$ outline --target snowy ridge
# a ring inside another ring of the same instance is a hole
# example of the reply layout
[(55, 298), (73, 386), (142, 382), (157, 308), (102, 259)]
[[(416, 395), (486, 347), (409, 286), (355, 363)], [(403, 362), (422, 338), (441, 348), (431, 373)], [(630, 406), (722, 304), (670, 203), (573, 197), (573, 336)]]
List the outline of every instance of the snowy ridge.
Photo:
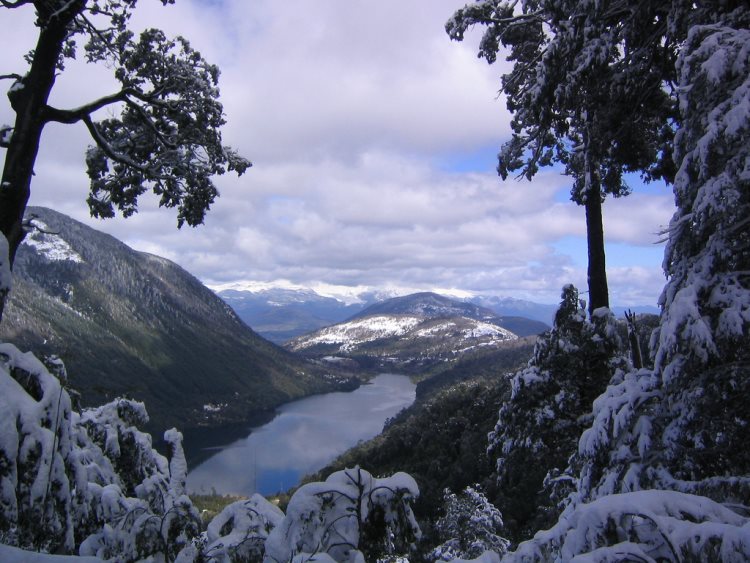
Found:
[(477, 322), (474, 328), (468, 329), (464, 332), (465, 338), (470, 338), (489, 337), (494, 339), (507, 340), (517, 339), (516, 335), (510, 331), (496, 325), (489, 323), (481, 322)]
[(297, 350), (308, 348), (320, 344), (341, 344), (340, 351), (348, 351), (364, 343), (380, 339), (402, 335), (420, 323), (422, 319), (410, 316), (374, 316), (322, 329), (308, 339), (299, 339), (299, 344), (293, 347)]
[(431, 363), (452, 360), (465, 353), (478, 348), (495, 347), (519, 338), (516, 334), (497, 325), (473, 318), (458, 316), (447, 318), (432, 318), (424, 316), (404, 314), (376, 314), (327, 327), (289, 341), (286, 346), (291, 350), (330, 361), (340, 355), (345, 356), (353, 354), (367, 356), (390, 365), (396, 364)]
[(35, 217), (31, 222), (35, 229), (30, 232), (24, 240), (23, 243), (35, 249), (37, 253), (43, 256), (50, 262), (59, 261), (69, 261), (77, 263), (82, 263), (83, 259), (61, 236), (50, 231), (48, 226), (40, 220)]

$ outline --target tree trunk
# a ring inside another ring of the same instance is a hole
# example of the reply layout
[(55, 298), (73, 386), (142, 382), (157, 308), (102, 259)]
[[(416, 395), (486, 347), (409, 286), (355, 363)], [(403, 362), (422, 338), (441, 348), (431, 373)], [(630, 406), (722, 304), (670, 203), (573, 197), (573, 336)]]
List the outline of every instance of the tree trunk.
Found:
[(599, 307), (609, 307), (608, 288), (606, 268), (602, 212), (602, 201), (599, 189), (597, 185), (595, 189), (591, 189), (586, 198), (585, 207), (587, 234), (588, 260), (589, 314)]
[(602, 208), (603, 196), (602, 198), (599, 161), (591, 142), (594, 119), (588, 113), (584, 112), (585, 125), (583, 138), (584, 146), (584, 155), (583, 170), (584, 178), (583, 203), (585, 208), (588, 256), (588, 268), (587, 277), (589, 292), (589, 316), (596, 309), (602, 307), (609, 307), (608, 288), (606, 272)]
[[(30, 194), (30, 186), (43, 128), (46, 123), (46, 113), (49, 95), (54, 84), (57, 65), (67, 33), (67, 21), (59, 20), (42, 26), (28, 74), (10, 89), (8, 96), (16, 117), (11, 139), (7, 149), (0, 187), (0, 231), (7, 238), (9, 250), (9, 262), (12, 268), (17, 250), (25, 235), (23, 227), (23, 217)], [(0, 298), (0, 322), (4, 310), (6, 295)]]

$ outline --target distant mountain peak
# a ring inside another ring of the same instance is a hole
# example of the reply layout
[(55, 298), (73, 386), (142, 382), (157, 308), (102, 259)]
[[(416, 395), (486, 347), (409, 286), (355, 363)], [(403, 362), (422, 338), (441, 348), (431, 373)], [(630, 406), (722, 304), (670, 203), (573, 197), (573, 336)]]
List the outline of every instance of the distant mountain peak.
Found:
[(414, 315), (426, 318), (449, 317), (465, 317), (477, 320), (486, 320), (496, 318), (496, 314), (490, 310), (469, 302), (455, 300), (433, 292), (420, 292), (412, 294), (393, 298), (370, 306), (366, 308), (353, 317), (353, 319), (382, 314), (391, 314)]

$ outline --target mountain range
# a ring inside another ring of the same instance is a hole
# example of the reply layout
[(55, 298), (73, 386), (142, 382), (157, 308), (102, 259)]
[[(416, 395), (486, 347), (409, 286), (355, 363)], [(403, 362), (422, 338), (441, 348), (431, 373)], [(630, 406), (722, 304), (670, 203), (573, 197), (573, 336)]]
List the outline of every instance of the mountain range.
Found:
[[(291, 339), (324, 327), (350, 320), (369, 307), (389, 300), (407, 296), (397, 290), (380, 290), (369, 288), (357, 290), (348, 288), (344, 293), (329, 289), (320, 291), (307, 287), (296, 286), (290, 287), (282, 286), (234, 283), (227, 286), (211, 286), (222, 299), (229, 304), (246, 323), (264, 337), (280, 345)], [(535, 321), (551, 327), (558, 304), (545, 304), (506, 296), (484, 295), (468, 295), (464, 292), (460, 295), (441, 295), (455, 301), (475, 305), (491, 311), (495, 315), (505, 318), (507, 325), (514, 318)], [(613, 311), (620, 317), (627, 308), (637, 313), (658, 314), (658, 308), (650, 306), (638, 306), (630, 308), (614, 306)], [(539, 332), (534, 328), (531, 333), (519, 326), (507, 327), (520, 335)]]
[(334, 366), (326, 366), (325, 372), (257, 335), (226, 304), (196, 278), (169, 260), (131, 249), (119, 241), (49, 209), (29, 208), (26, 218), (33, 227), (19, 250), (14, 267), (14, 284), (0, 329), (0, 338), (41, 356), (56, 354), (64, 360), (72, 387), (79, 391), (84, 405), (96, 405), (120, 395), (144, 401), (151, 417), (150, 430), (160, 430), (175, 425), (183, 429), (240, 422), (290, 400), (351, 385), (345, 375), (338, 375)]
[[(316, 330), (352, 319), (370, 307), (406, 297), (396, 295), (392, 292), (367, 290), (346, 298), (323, 295), (309, 288), (264, 287), (260, 288), (235, 286), (231, 288), (215, 287), (216, 293), (235, 310), (238, 316), (262, 336), (278, 344), (282, 344), (291, 339)], [(552, 322), (557, 306), (534, 303), (529, 301), (511, 298), (476, 296), (464, 298), (447, 297), (454, 302), (462, 302), (469, 306), (478, 306), (490, 311), (493, 315), (506, 318), (506, 323), (512, 323), (513, 318), (536, 321), (548, 328)], [(515, 325), (509, 329), (521, 335), (540, 332), (536, 328), (526, 329)]]
[(452, 361), (472, 353), (503, 347), (519, 338), (506, 324), (517, 326), (525, 336), (537, 334), (549, 328), (541, 322), (514, 317), (506, 319), (485, 308), (469, 303), (458, 301), (431, 292), (424, 292), (390, 299), (366, 308), (348, 320), (295, 338), (284, 344), (288, 349), (309, 357), (330, 362), (355, 361), (361, 368), (392, 369), (414, 373), (422, 373), (438, 364)]

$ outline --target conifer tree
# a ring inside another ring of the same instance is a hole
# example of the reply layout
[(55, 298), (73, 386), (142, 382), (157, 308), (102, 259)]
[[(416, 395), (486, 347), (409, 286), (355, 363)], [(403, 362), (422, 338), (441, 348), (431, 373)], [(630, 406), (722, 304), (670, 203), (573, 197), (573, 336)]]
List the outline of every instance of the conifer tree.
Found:
[(630, 193), (622, 174), (637, 170), (646, 178), (672, 178), (670, 118), (675, 115), (674, 100), (663, 86), (674, 79), (674, 47), (669, 41), (653, 41), (666, 36), (666, 9), (660, 2), (630, 2), (626, 0), (482, 0), (458, 10), (445, 26), (450, 38), (461, 41), (469, 27), (479, 24), (486, 27), (479, 48), (479, 56), (494, 64), (502, 48), (514, 66), (502, 79), (502, 90), (513, 118), (511, 124), (513, 136), (500, 150), (498, 172), (504, 179), (515, 170), (530, 181), (541, 167), (559, 163), (573, 179), (570, 199), (585, 207), (588, 251), (589, 312), (609, 305), (602, 213), (602, 202), (607, 195), (618, 197)]
[(512, 377), (510, 399), (501, 405), (496, 426), (489, 436), (489, 447), (497, 457), (497, 481), (499, 492), (495, 500), (504, 515), (510, 538), (517, 540), (528, 537), (536, 530), (552, 524), (558, 513), (556, 502), (566, 489), (563, 482), (572, 480), (573, 476), (563, 474), (570, 456), (574, 454), (581, 431), (585, 428), (594, 398), (603, 391), (618, 368), (627, 368), (626, 359), (621, 355), (622, 345), (612, 314), (600, 309), (591, 322), (587, 317), (575, 286), (569, 285), (563, 288), (561, 301), (552, 330), (539, 337), (529, 366)]

